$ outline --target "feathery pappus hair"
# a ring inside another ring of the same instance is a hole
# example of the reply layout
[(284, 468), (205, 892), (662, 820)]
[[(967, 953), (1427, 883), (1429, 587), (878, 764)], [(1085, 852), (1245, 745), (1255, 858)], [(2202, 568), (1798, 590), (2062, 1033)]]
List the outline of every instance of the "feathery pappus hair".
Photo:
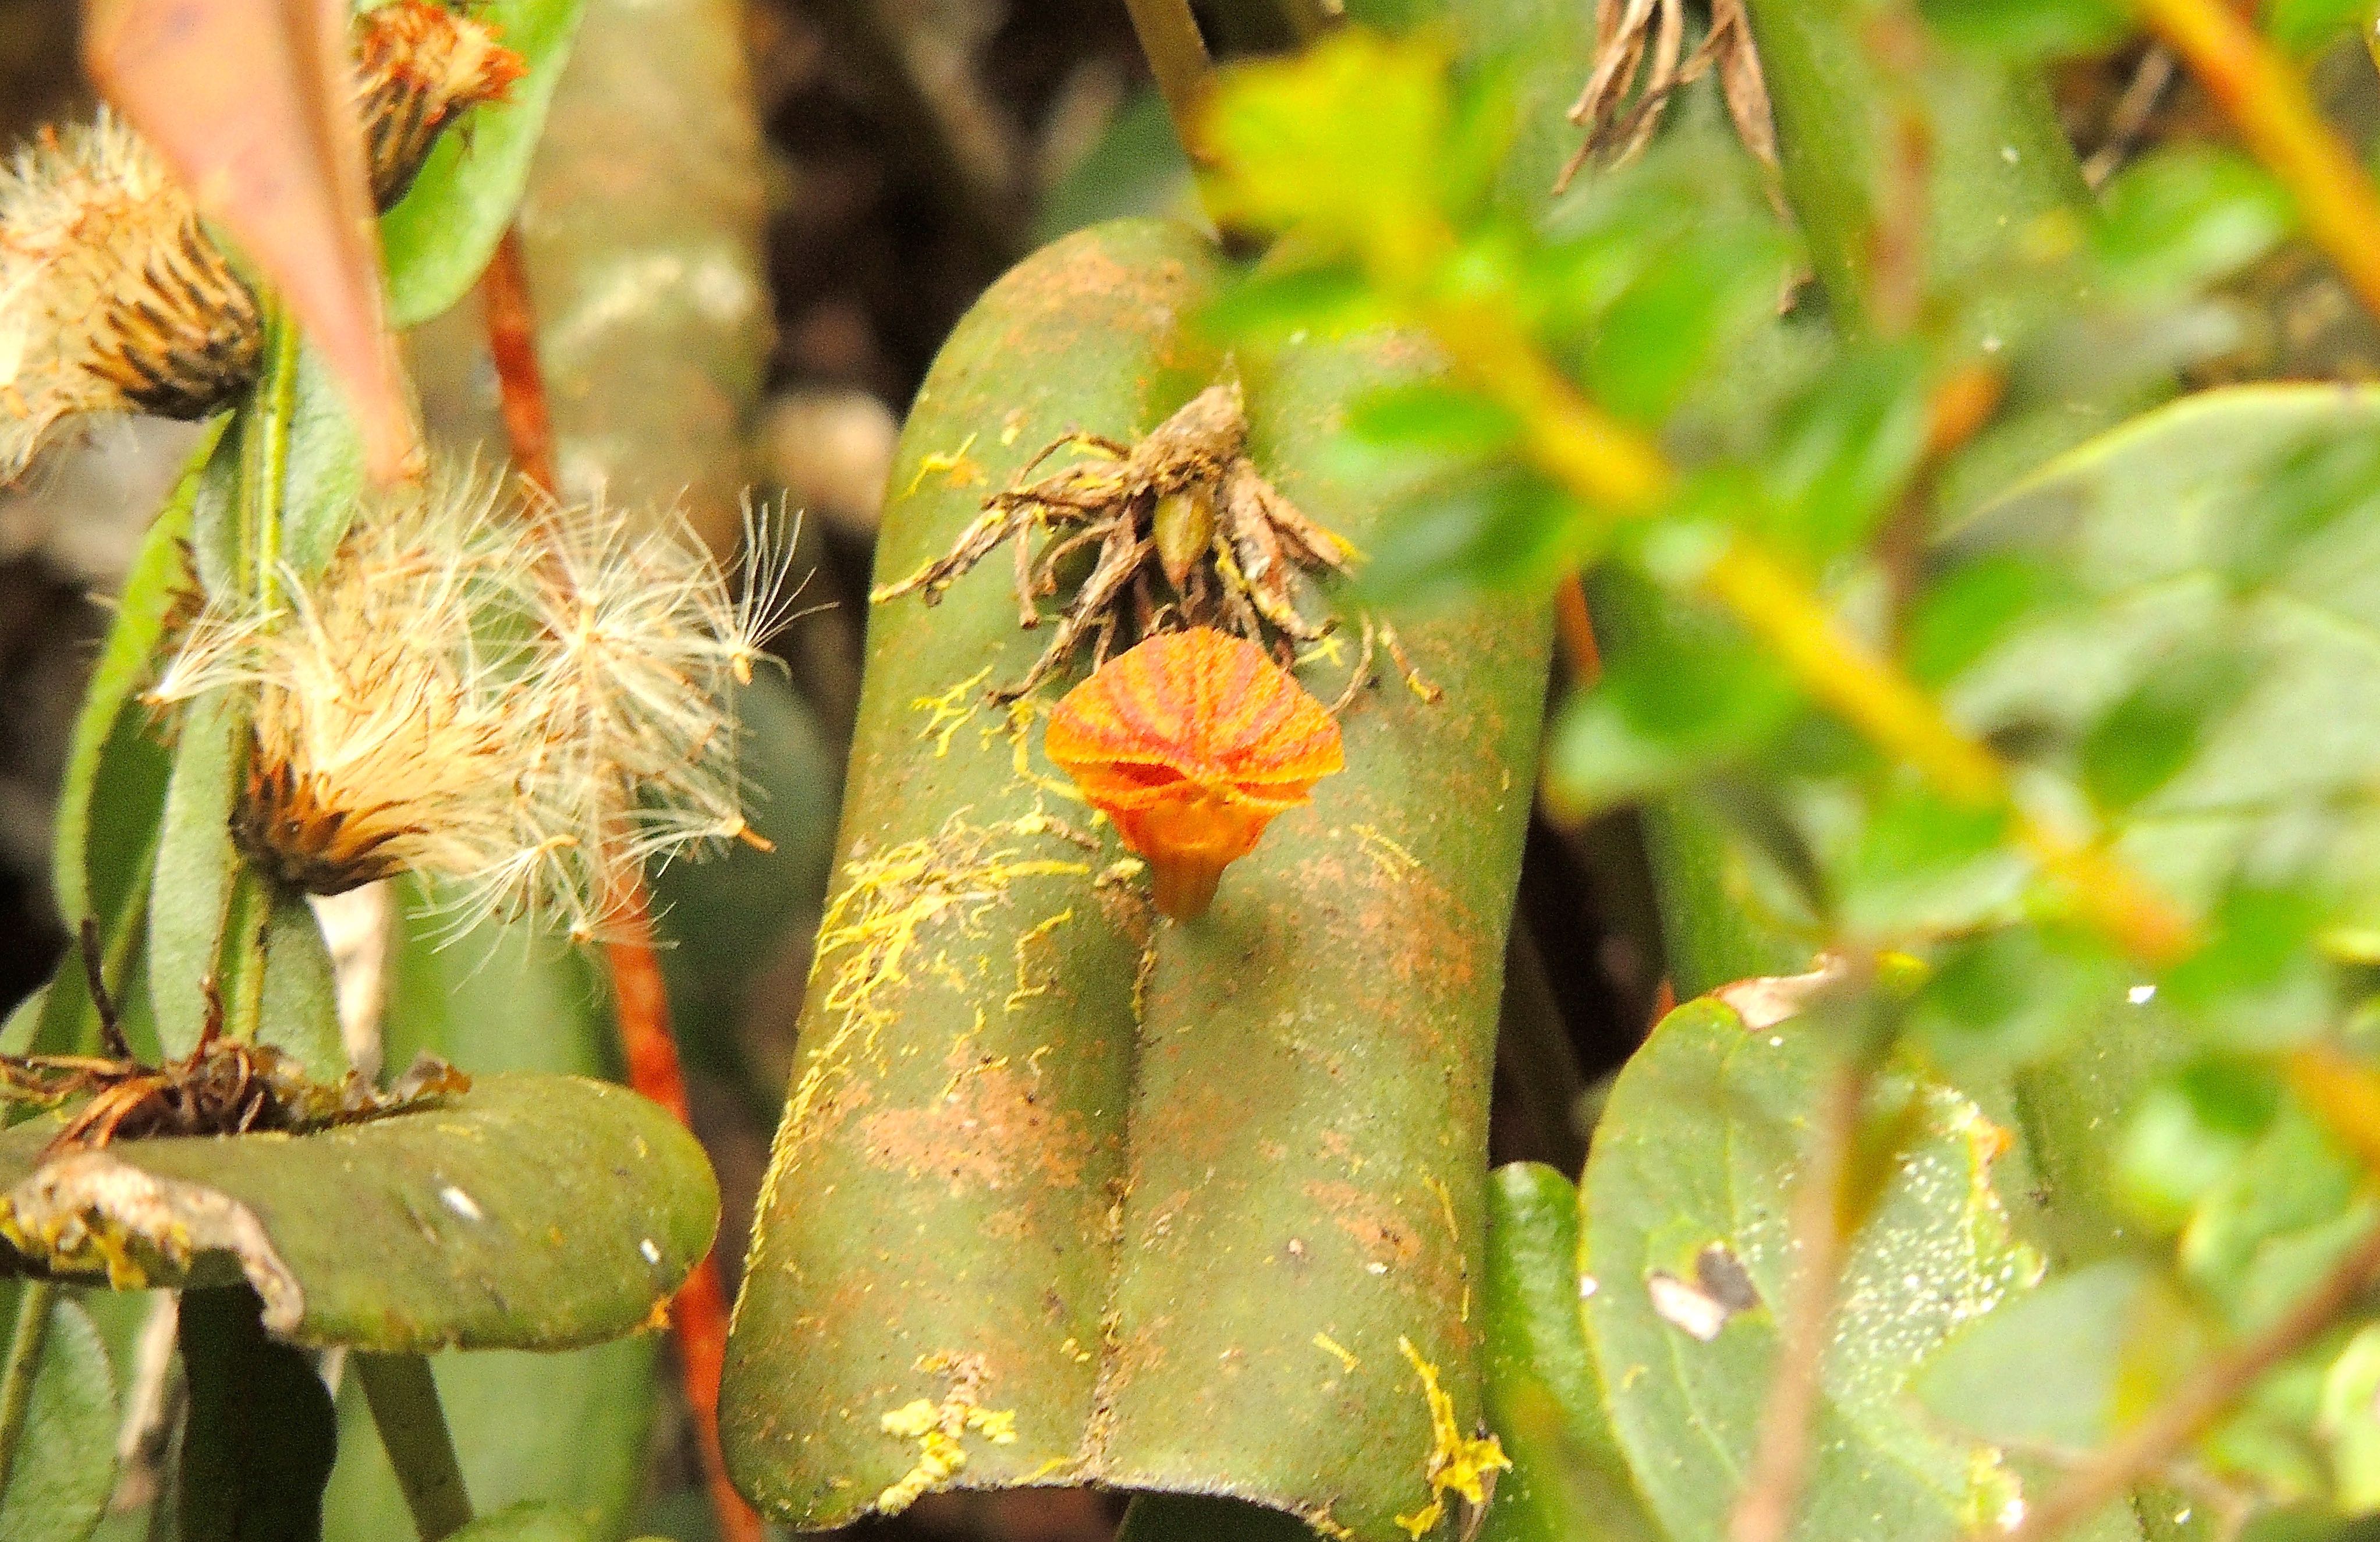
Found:
[[(18, 477), (60, 421), (81, 416), (136, 412), (186, 419), (202, 419), (229, 405), (254, 383), (263, 346), (260, 303), (201, 224), (196, 205), (152, 146), (104, 108), (91, 124), (47, 128), (0, 173), (0, 481)], [(429, 0), (393, 0), (356, 18), (357, 87), (375, 199), (384, 210), (409, 188), (442, 128), (472, 105), (500, 99), (526, 67), (484, 22)]]
[(761, 844), (746, 825), (735, 694), (792, 602), (783, 546), (755, 519), (742, 594), (675, 514), (634, 535), (600, 504), (552, 505), (468, 471), (442, 471), (422, 487), (368, 502), (319, 579), (283, 573), (285, 598), (270, 609), (210, 604), (186, 629), (147, 700), (165, 707), (229, 690), (249, 704), (250, 759), (233, 828), (243, 856), (285, 884), (327, 894), (407, 871), (430, 880), (450, 903), (456, 933), (487, 916), (523, 917), (583, 941), (606, 935), (630, 870), (740, 839)]

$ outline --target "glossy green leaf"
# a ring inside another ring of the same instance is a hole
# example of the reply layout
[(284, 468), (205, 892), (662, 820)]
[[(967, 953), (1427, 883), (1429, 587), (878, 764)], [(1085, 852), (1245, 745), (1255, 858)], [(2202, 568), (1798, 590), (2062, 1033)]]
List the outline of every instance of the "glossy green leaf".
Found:
[[(1754, 1444), (1793, 1255), (1785, 1221), (1819, 1085), (1831, 1062), (1825, 1036), (1797, 1018), (1755, 1030), (1718, 1002), (1701, 1000), (1672, 1013), (1622, 1073), (1604, 1112), (1585, 1173), (1584, 1268), (1597, 1286), (1585, 1304), (1586, 1329), (1608, 1388), (1615, 1430), (1653, 1512), (1674, 1536), (1720, 1536)], [(1985, 1451), (1947, 1437), (1911, 1415), (1907, 1391), (1919, 1366), (1958, 1329), (2033, 1283), (2041, 1262), (2015, 1238), (1990, 1181), (1990, 1163), (2007, 1139), (1964, 1099), (1939, 1085), (1900, 1084), (1912, 1112), (1886, 1184), (1851, 1243), (1812, 1435), (1813, 1463), (1794, 1536), (1811, 1540), (1885, 1535), (1902, 1542), (1957, 1537), (2000, 1516), (2018, 1487)], [(1712, 1248), (1739, 1267), (1757, 1302), (1714, 1312), (1703, 1261)]]
[(1579, 1208), (1577, 1188), (1560, 1173), (1534, 1163), (1500, 1168), (1491, 1179), (1488, 1265), (1484, 1295), (1486, 1399), (1489, 1418), (1514, 1466), (1500, 1482), (1480, 1535), (1490, 1542), (1664, 1542), (1666, 1535), (1647, 1514), (1615, 1439), (1599, 1370), (1585, 1338), (1579, 1264)]
[(607, 1340), (639, 1328), (710, 1246), (717, 1215), (716, 1189), (699, 1147), (666, 1111), (624, 1089), (567, 1076), (495, 1075), (438, 1106), (306, 1135), (143, 1139), (42, 1162), (56, 1115), (0, 1134), (0, 1227), (67, 1276), (106, 1275), (110, 1249), (123, 1248), (113, 1273), (119, 1288), (246, 1280), (266, 1299), (270, 1330), (298, 1342), (406, 1353), (443, 1347), (559, 1348)]
[[(115, 1380), (104, 1345), (87, 1314), (72, 1300), (53, 1290), (13, 1282), (0, 1289), (0, 1321), (18, 1324), (8, 1373), (13, 1380), (18, 1349), (30, 1356), (24, 1370), (31, 1376), (29, 1397), (14, 1447), (6, 1454), (6, 1477), (0, 1484), (0, 1534), (14, 1542), (82, 1542), (98, 1522), (114, 1486), (116, 1409)], [(30, 1334), (20, 1315), (30, 1304), (47, 1318)]]
[(495, 29), (504, 43), (524, 56), (528, 73), (512, 86), (504, 102), (476, 109), (459, 127), (443, 133), (404, 199), (382, 217), (381, 229), (391, 323), (401, 328), (418, 324), (451, 308), (476, 282), (518, 205), (552, 94), (567, 59), (586, 0), (489, 0), (474, 14)]
[(322, 1535), (322, 1491), (334, 1460), (336, 1434), (330, 1397), (309, 1354), (266, 1333), (260, 1296), (245, 1287), (187, 1290), (179, 1305), (178, 1337), (188, 1397), (178, 1464), (179, 1536), (186, 1542), (317, 1542)]
[(2058, 1278), (2004, 1305), (1952, 1338), (1925, 1366), (1914, 1389), (1928, 1409), (1954, 1426), (1988, 1440), (2079, 1451), (2095, 1448), (2118, 1424), (2119, 1395), (2128, 1343), (2145, 1319), (2140, 1309), (2143, 1293), (2152, 1288), (2150, 1270), (2136, 1260), (2114, 1259)]
[[(1545, 656), (1545, 618), (1518, 604), (1396, 620), (1408, 649), (1447, 698), (1428, 708), (1388, 676), (1342, 720), (1350, 769), (1231, 869), (1206, 919), (1154, 929), (1136, 870), (1038, 755), (1036, 723), (988, 707), (984, 688), (1024, 673), (1047, 636), (1020, 632), (1003, 575), (987, 567), (929, 609), (911, 600), (875, 608), (838, 873), (728, 1366), (722, 1421), (732, 1466), (771, 1512), (814, 1528), (903, 1503), (919, 1487), (1077, 1480), (1253, 1498), (1378, 1539), (1431, 1505), (1431, 1378), (1463, 1430), (1476, 1415), (1475, 1315), (1487, 1059)], [(1215, 376), (1221, 360), (1176, 330), (1213, 285), (1211, 249), (1187, 230), (1127, 223), (1074, 236), (1013, 271), (960, 326), (926, 383), (896, 458), (877, 574), (892, 579), (945, 549), (991, 490), (1070, 427), (1136, 438)], [(1413, 350), (1337, 346), (1293, 348), (1248, 383), (1252, 456), (1308, 514), (1368, 548), (1393, 491), (1353, 479), (1333, 445), (1347, 402), (1418, 370)], [(957, 1422), (965, 1466), (938, 1476), (912, 1430), (919, 1419)], [(1313, 666), (1315, 689), (1334, 692), (1350, 660)]]

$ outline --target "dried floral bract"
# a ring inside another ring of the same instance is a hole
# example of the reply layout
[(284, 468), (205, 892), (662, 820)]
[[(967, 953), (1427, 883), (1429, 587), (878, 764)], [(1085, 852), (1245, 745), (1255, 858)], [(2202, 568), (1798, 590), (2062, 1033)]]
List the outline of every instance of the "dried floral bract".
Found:
[(248, 709), (250, 760), (234, 832), (249, 860), (285, 883), (323, 894), (408, 871), (454, 885), (461, 925), (486, 914), (527, 915), (586, 940), (604, 933), (623, 875), (647, 862), (735, 839), (760, 844), (745, 821), (735, 698), (790, 601), (780, 544), (757, 522), (742, 595), (679, 517), (635, 522), (599, 503), (565, 505), (506, 495), (488, 479), (451, 472), (364, 506), (325, 573), (312, 581), (285, 571), (276, 600), (212, 604), (188, 626), (147, 700), (172, 707), (222, 691)]
[[(1283, 647), (1321, 637), (1332, 623), (1310, 618), (1302, 608), (1312, 577), (1345, 573), (1354, 553), (1345, 541), (1305, 516), (1263, 476), (1247, 455), (1247, 422), (1240, 386), (1229, 382), (1203, 391), (1134, 446), (1087, 434), (1062, 439), (1035, 457), (1025, 477), (1062, 448), (1086, 448), (1097, 456), (992, 494), (948, 553), (872, 596), (879, 602), (917, 591), (929, 604), (1003, 542), (1013, 547), (1020, 626), (1041, 625), (1040, 600), (1056, 594), (1071, 560), (1089, 554), (1090, 569), (1062, 613), (1049, 646), (1024, 677), (991, 693), (1000, 701), (1025, 696), (1089, 640), (1095, 670), (1117, 646), (1183, 625), (1207, 625)], [(1373, 627), (1366, 622), (1366, 666)]]

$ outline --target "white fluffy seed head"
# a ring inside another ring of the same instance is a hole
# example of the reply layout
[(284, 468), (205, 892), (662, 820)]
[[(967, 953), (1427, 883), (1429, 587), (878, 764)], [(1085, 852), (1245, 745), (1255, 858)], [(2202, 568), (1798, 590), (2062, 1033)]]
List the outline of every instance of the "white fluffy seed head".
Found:
[(639, 532), (599, 503), (566, 506), (499, 496), (492, 483), (464, 472), (359, 511), (337, 555), (318, 581), (284, 575), (287, 600), (271, 613), (212, 605), (188, 627), (150, 699), (167, 704), (229, 688), (251, 702), (252, 761), (235, 830), (249, 858), (291, 884), (326, 893), (407, 870), (443, 882), (458, 933), (486, 915), (523, 916), (586, 941), (608, 933), (629, 876), (647, 864), (751, 835), (745, 822), (734, 685), (747, 674), (783, 611), (783, 559), (773, 553), (748, 565), (759, 580), (742, 598), (678, 516)]

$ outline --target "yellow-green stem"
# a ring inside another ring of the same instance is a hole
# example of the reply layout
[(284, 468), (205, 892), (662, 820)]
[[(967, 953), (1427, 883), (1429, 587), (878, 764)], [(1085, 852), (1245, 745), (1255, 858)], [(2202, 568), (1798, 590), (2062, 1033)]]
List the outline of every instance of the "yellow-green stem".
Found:
[[(2105, 848), (2044, 824), (2017, 804), (2009, 769), (1989, 748), (1953, 724), (1937, 701), (1895, 666), (1843, 629), (1815, 589), (1778, 559), (1739, 533), (1705, 572), (1702, 587), (1779, 658), (1807, 692), (1955, 802), (2004, 808), (2018, 838), (2053, 879), (2068, 889), (2079, 912), (2130, 952), (2153, 963), (2173, 962), (2192, 947), (2192, 925), (2168, 900)], [(1675, 471), (1649, 435), (1600, 409), (1558, 370), (1516, 320), (1497, 307), (1439, 305), (1421, 297), (1415, 308), (1462, 374), (1512, 412), (1523, 426), (1523, 450), (1542, 471), (1605, 516), (1637, 517), (1656, 512), (1676, 483)]]
[(242, 535), (254, 594), (261, 609), (272, 611), (277, 597), (283, 522), (300, 338), (298, 328), (284, 310), (274, 305), (268, 316), (264, 367), (249, 413), (241, 480)]
[(2186, 64), (2232, 120), (2249, 146), (2290, 192), (2311, 237), (2329, 255), (2364, 306), (2380, 317), (2380, 194), (2344, 140), (2320, 117), (2298, 73), (2259, 33), (2230, 0), (2139, 0), (2140, 13)]

